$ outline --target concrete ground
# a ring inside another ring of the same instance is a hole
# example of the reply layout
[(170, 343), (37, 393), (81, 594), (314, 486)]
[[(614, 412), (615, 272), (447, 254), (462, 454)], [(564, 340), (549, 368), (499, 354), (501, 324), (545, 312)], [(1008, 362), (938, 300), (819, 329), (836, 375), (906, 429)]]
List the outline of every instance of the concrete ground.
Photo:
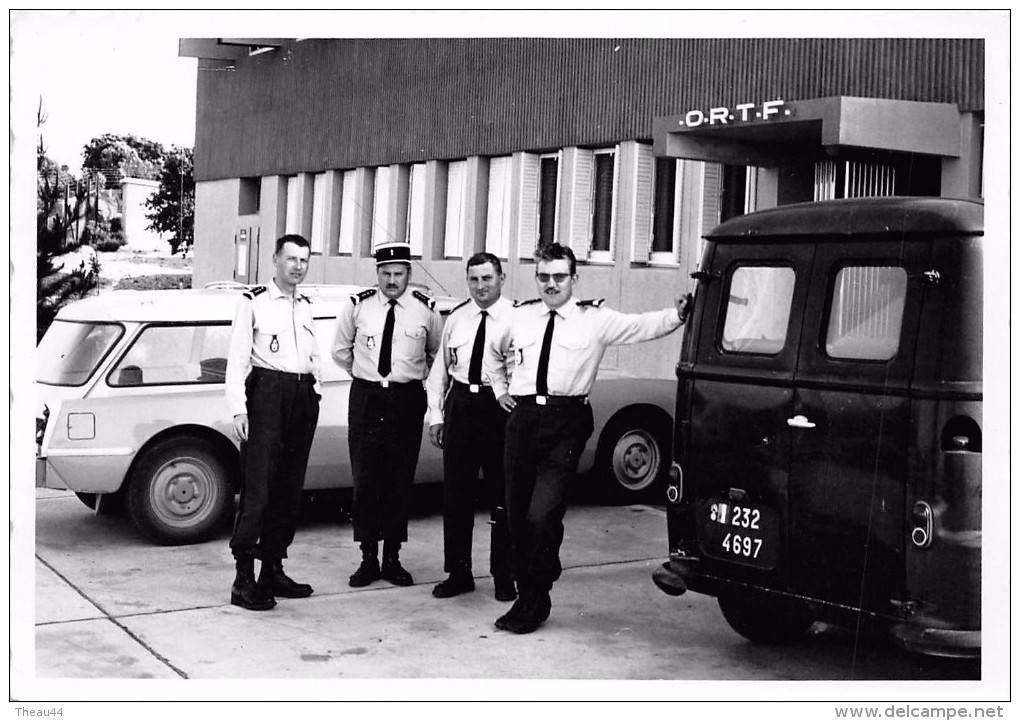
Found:
[[(477, 591), (443, 601), (431, 597), (431, 587), (442, 578), (442, 519), (433, 496), (412, 520), (402, 559), (417, 585), (401, 589), (382, 581), (360, 590), (346, 584), (360, 559), (347, 522), (311, 508), (298, 531), (286, 569), (297, 580), (310, 582), (316, 590), (310, 599), (282, 600), (271, 612), (250, 612), (228, 604), (233, 568), (226, 537), (194, 546), (156, 547), (142, 540), (125, 517), (94, 515), (70, 493), (39, 490), (36, 502), (35, 618), (35, 674), (37, 681), (134, 679), (335, 680), (343, 679), (532, 680), (837, 681), (875, 679), (977, 679), (980, 666), (950, 664), (903, 654), (879, 639), (854, 639), (850, 632), (817, 624), (803, 643), (789, 649), (754, 646), (728, 628), (712, 598), (694, 594), (672, 599), (651, 584), (652, 570), (666, 558), (665, 515), (659, 507), (576, 505), (568, 513), (562, 554), (564, 574), (553, 590), (552, 616), (538, 632), (521, 637), (494, 629), (492, 621), (510, 607), (494, 600), (487, 570), (487, 526), (483, 514), (477, 515), (474, 560)], [(12, 664), (24, 664), (25, 657), (14, 655)], [(599, 684), (600, 694), (614, 687)]]

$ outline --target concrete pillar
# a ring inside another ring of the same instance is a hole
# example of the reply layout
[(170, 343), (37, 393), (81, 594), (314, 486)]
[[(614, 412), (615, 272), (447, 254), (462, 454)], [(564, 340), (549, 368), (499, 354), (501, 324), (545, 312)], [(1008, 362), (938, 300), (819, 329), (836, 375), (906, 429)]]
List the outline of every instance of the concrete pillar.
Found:
[(960, 153), (958, 158), (946, 158), (942, 160), (941, 196), (953, 198), (980, 198), (982, 194), (982, 170), (983, 124), (975, 113), (960, 113)]

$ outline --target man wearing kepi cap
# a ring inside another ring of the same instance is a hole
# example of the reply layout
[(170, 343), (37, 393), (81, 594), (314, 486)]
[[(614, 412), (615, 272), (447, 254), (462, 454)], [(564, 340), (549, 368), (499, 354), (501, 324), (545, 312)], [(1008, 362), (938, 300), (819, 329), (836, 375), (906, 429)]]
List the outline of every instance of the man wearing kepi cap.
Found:
[[(400, 565), (399, 551), (407, 536), (409, 498), (419, 454), (426, 407), (426, 395), (423, 383), (439, 348), (442, 324), (433, 299), (419, 290), (407, 290), (411, 277), (410, 246), (404, 242), (377, 245), (375, 255), (378, 285), (354, 295), (338, 314), (337, 330), (332, 349), (333, 360), (353, 376), (349, 399), (348, 436), (354, 481), (352, 520), (354, 540), (361, 545), (362, 562), (349, 581), (352, 587), (363, 587), (381, 578), (399, 586), (413, 585), (413, 576)], [(380, 566), (378, 555), (380, 541), (383, 545), (383, 560)]]
[(548, 617), (551, 609), (550, 590), (562, 571), (558, 552), (563, 538), (568, 491), (587, 440), (593, 431), (593, 414), (587, 398), (607, 346), (657, 339), (676, 330), (685, 321), (688, 298), (677, 299), (675, 308), (629, 315), (602, 307), (602, 300), (577, 300), (572, 298), (577, 276), (575, 255), (567, 245), (542, 245), (535, 253), (538, 298), (517, 304), (494, 329), (492, 340), (487, 346), (484, 365), (501, 408), (510, 413), (506, 427), (505, 464), (507, 503), (514, 570), (520, 597), (508, 613), (496, 619), (495, 627), (517, 633), (533, 633)]

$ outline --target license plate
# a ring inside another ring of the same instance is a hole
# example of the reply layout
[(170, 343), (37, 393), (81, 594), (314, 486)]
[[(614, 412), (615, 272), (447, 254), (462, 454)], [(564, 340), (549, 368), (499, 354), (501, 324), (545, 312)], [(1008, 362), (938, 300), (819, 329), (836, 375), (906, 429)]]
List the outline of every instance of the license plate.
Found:
[(702, 504), (700, 514), (701, 546), (704, 553), (715, 558), (741, 564), (771, 569), (776, 565), (779, 553), (779, 516), (773, 508), (717, 498)]

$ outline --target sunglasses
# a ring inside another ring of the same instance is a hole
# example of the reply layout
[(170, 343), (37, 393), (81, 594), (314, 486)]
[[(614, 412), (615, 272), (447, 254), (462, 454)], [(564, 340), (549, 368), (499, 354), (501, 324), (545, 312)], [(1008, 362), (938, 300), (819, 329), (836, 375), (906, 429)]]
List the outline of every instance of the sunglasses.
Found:
[(546, 273), (536, 273), (536, 277), (540, 283), (547, 283), (551, 279), (558, 284), (562, 284), (572, 276), (568, 273), (556, 273), (552, 274)]

